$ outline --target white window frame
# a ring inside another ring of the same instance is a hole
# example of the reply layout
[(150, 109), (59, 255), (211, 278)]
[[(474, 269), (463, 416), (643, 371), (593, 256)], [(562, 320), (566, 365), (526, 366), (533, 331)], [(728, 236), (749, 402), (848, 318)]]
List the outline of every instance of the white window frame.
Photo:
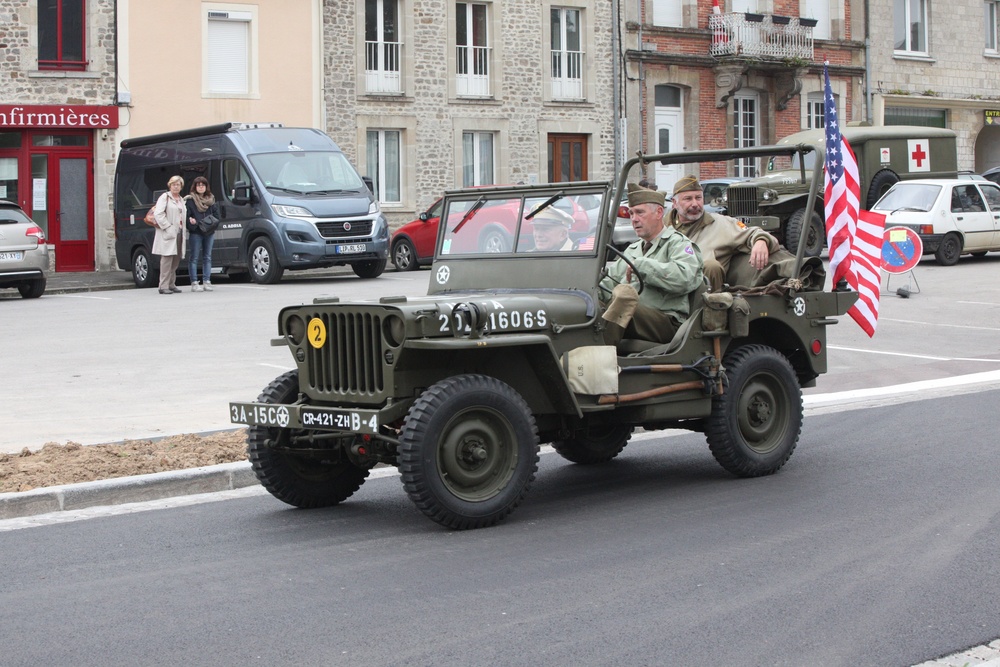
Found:
[[(893, 29), (894, 53), (902, 55), (918, 55), (925, 56), (929, 55), (927, 12), (927, 0), (894, 0)], [(911, 30), (909, 29), (914, 23), (911, 13), (911, 5), (914, 1), (919, 4), (919, 11), (923, 14), (919, 18), (919, 23), (924, 49), (920, 50), (913, 48)], [(900, 18), (898, 14), (900, 7), (902, 8), (902, 20), (905, 27), (906, 27), (903, 48), (895, 48), (897, 23)]]
[[(761, 145), (761, 108), (760, 97), (756, 92), (737, 93), (733, 97), (732, 116), (733, 144), (734, 148), (751, 147)], [(734, 161), (734, 177), (754, 177), (760, 174), (759, 161), (755, 158), (747, 158)]]
[(997, 0), (986, 0), (984, 4), (985, 48), (985, 53), (989, 55), (996, 55), (1000, 54), (1000, 44), (998, 44), (998, 16), (1000, 16), (1000, 2)]
[[(491, 97), (492, 53), (492, 32), (491, 28), (493, 7), (492, 3), (474, 2), (455, 2), (456, 28), (454, 33), (456, 66), (455, 75), (456, 95), (460, 97)], [(457, 19), (458, 5), (466, 5), (465, 27), (466, 38), (473, 43), (458, 44)], [(482, 8), (485, 30), (485, 44), (475, 44), (474, 39), (475, 15), (478, 8)]]
[(800, 15), (805, 17), (817, 19), (817, 24), (812, 30), (813, 39), (832, 39), (832, 31), (831, 22), (834, 4), (831, 0), (804, 0), (804, 9), (800, 11)]
[(820, 129), (825, 127), (825, 102), (823, 91), (809, 92), (805, 97), (805, 112), (804, 116), (803, 129)]
[[(258, 6), (244, 5), (207, 3), (202, 6), (202, 96), (206, 98), (259, 98), (258, 17)], [(240, 27), (244, 29), (245, 45), (239, 43)], [(230, 30), (231, 43), (224, 42), (225, 30)], [(245, 57), (239, 58), (237, 52), (245, 49)], [(234, 81), (240, 85), (232, 85)]]
[[(379, 202), (390, 206), (403, 204), (404, 145), (403, 138), (404, 131), (400, 129), (390, 129), (368, 128), (366, 132), (366, 162), (368, 171), (372, 176), (373, 181), (374, 193)], [(396, 164), (392, 166), (387, 149), (395, 144)], [(395, 196), (390, 196), (390, 186), (395, 186)], [(376, 141), (376, 146), (372, 147), (373, 136)], [(395, 166), (395, 173), (391, 170)]]
[[(367, 3), (362, 4), (364, 15), (365, 55), (365, 82), (367, 94), (398, 94), (402, 92), (403, 32), (402, 0), (376, 0), (376, 24), (377, 40), (373, 42), (367, 41)], [(396, 8), (396, 26), (397, 42), (386, 41), (384, 19), (386, 3), (393, 3)]]
[(685, 3), (683, 0), (652, 0), (652, 25), (662, 27), (683, 27), (683, 7)]
[[(492, 131), (464, 130), (462, 134), (461, 150), (462, 158), (462, 186), (467, 187), (487, 185), (492, 185), (496, 183), (497, 169), (497, 133)], [(489, 140), (490, 151), (489, 164), (485, 166), (482, 151), (482, 144), (485, 139)], [(485, 174), (484, 166), (488, 167), (490, 174)], [(471, 180), (468, 176), (471, 167)]]
[[(551, 86), (551, 95), (553, 100), (578, 100), (584, 98), (584, 87), (583, 72), (586, 71), (584, 46), (585, 42), (584, 31), (584, 11), (577, 7), (553, 7), (549, 10), (550, 24), (550, 35), (557, 27), (559, 36), (559, 49), (554, 43), (551, 48), (550, 66)], [(567, 18), (569, 12), (576, 13), (577, 38), (580, 50), (572, 51), (567, 49), (569, 22)], [(558, 25), (552, 25), (551, 16), (558, 12)]]

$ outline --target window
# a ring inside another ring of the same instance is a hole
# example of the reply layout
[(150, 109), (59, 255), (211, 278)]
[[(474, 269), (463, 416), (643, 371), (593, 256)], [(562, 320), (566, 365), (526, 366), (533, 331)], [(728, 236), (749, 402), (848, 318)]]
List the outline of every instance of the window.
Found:
[(234, 199), (236, 195), (236, 185), (241, 184), (250, 185), (252, 182), (248, 171), (241, 161), (234, 159), (226, 159), (223, 163), (222, 175), (223, 185), (223, 191), (226, 197), (230, 200)]
[(926, 9), (925, 0), (894, 0), (894, 49), (898, 52), (904, 52), (927, 53), (927, 34)]
[(375, 196), (381, 203), (396, 204), (401, 203), (401, 132), (397, 130), (368, 130), (366, 142), (368, 175), (372, 176)]
[(652, 22), (654, 26), (675, 27), (683, 27), (683, 4), (681, 0), (653, 0), (652, 7)]
[(490, 51), (488, 29), (488, 17), (487, 4), (456, 3), (456, 67), (457, 71), (456, 92), (458, 96), (490, 96), (489, 74), (490, 70)]
[(217, 11), (208, 11), (207, 32), (207, 50), (206, 89), (208, 93), (227, 95), (248, 95), (251, 91), (251, 12)]
[(463, 187), (486, 185), (494, 184), (494, 134), (489, 132), (463, 132), (462, 139), (463, 161)]
[(86, 66), (85, 53), (85, 28), (86, 4), (85, 0), (38, 0), (38, 69), (84, 70)]
[(812, 34), (815, 39), (831, 39), (831, 4), (830, 0), (806, 0), (803, 17), (816, 19), (817, 23), (815, 27), (813, 27)]
[(548, 147), (548, 182), (552, 183), (559, 182), (582, 181), (587, 179), (587, 147), (588, 139), (587, 135), (567, 134), (550, 134), (547, 141)]
[(551, 8), (551, 60), (552, 94), (553, 99), (583, 99), (583, 53), (581, 46), (580, 10), (563, 8)]
[(897, 107), (885, 107), (884, 125), (909, 125), (946, 128), (946, 111), (942, 109), (910, 108)]
[(1000, 3), (996, 0), (987, 0), (984, 4), (985, 47), (986, 52), (992, 54), (998, 54), (998, 49), (997, 23), (998, 15), (998, 6)]
[[(733, 128), (734, 147), (740, 148), (757, 146), (759, 142), (758, 109), (758, 97), (754, 95), (734, 95)], [(753, 177), (757, 176), (756, 158), (744, 158), (735, 162), (735, 177)]]
[[(820, 91), (809, 93), (806, 98), (804, 129), (819, 129), (825, 127), (825, 108), (824, 93)], [(839, 95), (834, 94), (835, 103), (839, 110)]]
[(401, 52), (402, 44), (400, 40), (399, 9), (397, 0), (365, 0), (365, 30), (366, 50), (365, 54), (366, 82), (367, 93), (402, 93), (400, 74)]

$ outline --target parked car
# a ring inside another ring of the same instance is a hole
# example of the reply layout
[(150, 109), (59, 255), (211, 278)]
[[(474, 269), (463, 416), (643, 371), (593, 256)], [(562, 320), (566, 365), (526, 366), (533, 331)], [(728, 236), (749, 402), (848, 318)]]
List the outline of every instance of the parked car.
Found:
[(983, 177), (995, 183), (1000, 184), (1000, 166), (998, 166), (984, 171), (982, 174)]
[(934, 253), (938, 263), (947, 266), (954, 265), (962, 254), (984, 255), (989, 251), (1000, 250), (1000, 186), (991, 182), (962, 179), (924, 179), (898, 182), (875, 204), (872, 210), (886, 215), (885, 227), (902, 226), (915, 230), (921, 238), (925, 253)]
[[(398, 271), (416, 270), (419, 266), (430, 264), (433, 259), (434, 249), (437, 237), (443, 199), (438, 199), (416, 219), (403, 225), (393, 233), (390, 243), (390, 258)], [(484, 253), (507, 252), (511, 247), (518, 212), (508, 206), (487, 204), (484, 211), (492, 224), (484, 225), (476, 241), (479, 251)], [(575, 221), (570, 231), (580, 236), (593, 231), (599, 216), (601, 200), (591, 195), (561, 197), (551, 205), (571, 215)]]
[(968, 180), (981, 181), (992, 182), (984, 176), (971, 171), (958, 171), (958, 179)]
[(43, 230), (15, 203), (5, 200), (0, 200), (0, 288), (17, 288), (22, 298), (38, 298), (44, 293), (46, 285), (46, 275), (49, 265), (49, 256)]

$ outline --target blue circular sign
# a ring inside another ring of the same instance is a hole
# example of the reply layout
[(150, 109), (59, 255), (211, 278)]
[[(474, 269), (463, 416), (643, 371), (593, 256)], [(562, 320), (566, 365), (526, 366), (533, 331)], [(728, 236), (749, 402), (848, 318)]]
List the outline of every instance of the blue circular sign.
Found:
[(898, 274), (910, 271), (917, 265), (923, 253), (923, 244), (918, 234), (910, 228), (899, 226), (895, 226), (884, 230), (881, 254), (881, 267), (885, 272)]

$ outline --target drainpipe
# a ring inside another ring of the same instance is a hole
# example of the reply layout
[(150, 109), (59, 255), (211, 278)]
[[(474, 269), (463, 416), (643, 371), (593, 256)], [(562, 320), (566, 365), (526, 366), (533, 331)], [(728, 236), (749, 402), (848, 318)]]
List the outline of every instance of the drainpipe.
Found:
[(621, 166), (622, 146), (625, 138), (621, 136), (621, 103), (623, 97), (621, 87), (622, 75), (620, 71), (623, 65), (623, 60), (620, 56), (620, 46), (621, 18), (619, 14), (619, 0), (611, 0), (611, 10), (613, 16), (611, 42), (613, 65), (612, 75), (614, 96), (613, 109), (614, 163), (613, 175), (617, 174)]
[(864, 0), (864, 6), (865, 16), (864, 20), (865, 38), (864, 42), (865, 46), (865, 75), (866, 79), (865, 83), (866, 95), (866, 121), (870, 126), (873, 120), (872, 107), (872, 97), (870, 46), (870, 31), (869, 0)]
[[(639, 150), (645, 154), (645, 125), (643, 121), (643, 113), (645, 109), (645, 69), (644, 62), (641, 58), (639, 61), (638, 80), (638, 115), (637, 122), (639, 126)], [(638, 30), (638, 51), (643, 52), (643, 27), (644, 23), (643, 4), (643, 0), (637, 0)], [(643, 171), (642, 176), (646, 176)]]

